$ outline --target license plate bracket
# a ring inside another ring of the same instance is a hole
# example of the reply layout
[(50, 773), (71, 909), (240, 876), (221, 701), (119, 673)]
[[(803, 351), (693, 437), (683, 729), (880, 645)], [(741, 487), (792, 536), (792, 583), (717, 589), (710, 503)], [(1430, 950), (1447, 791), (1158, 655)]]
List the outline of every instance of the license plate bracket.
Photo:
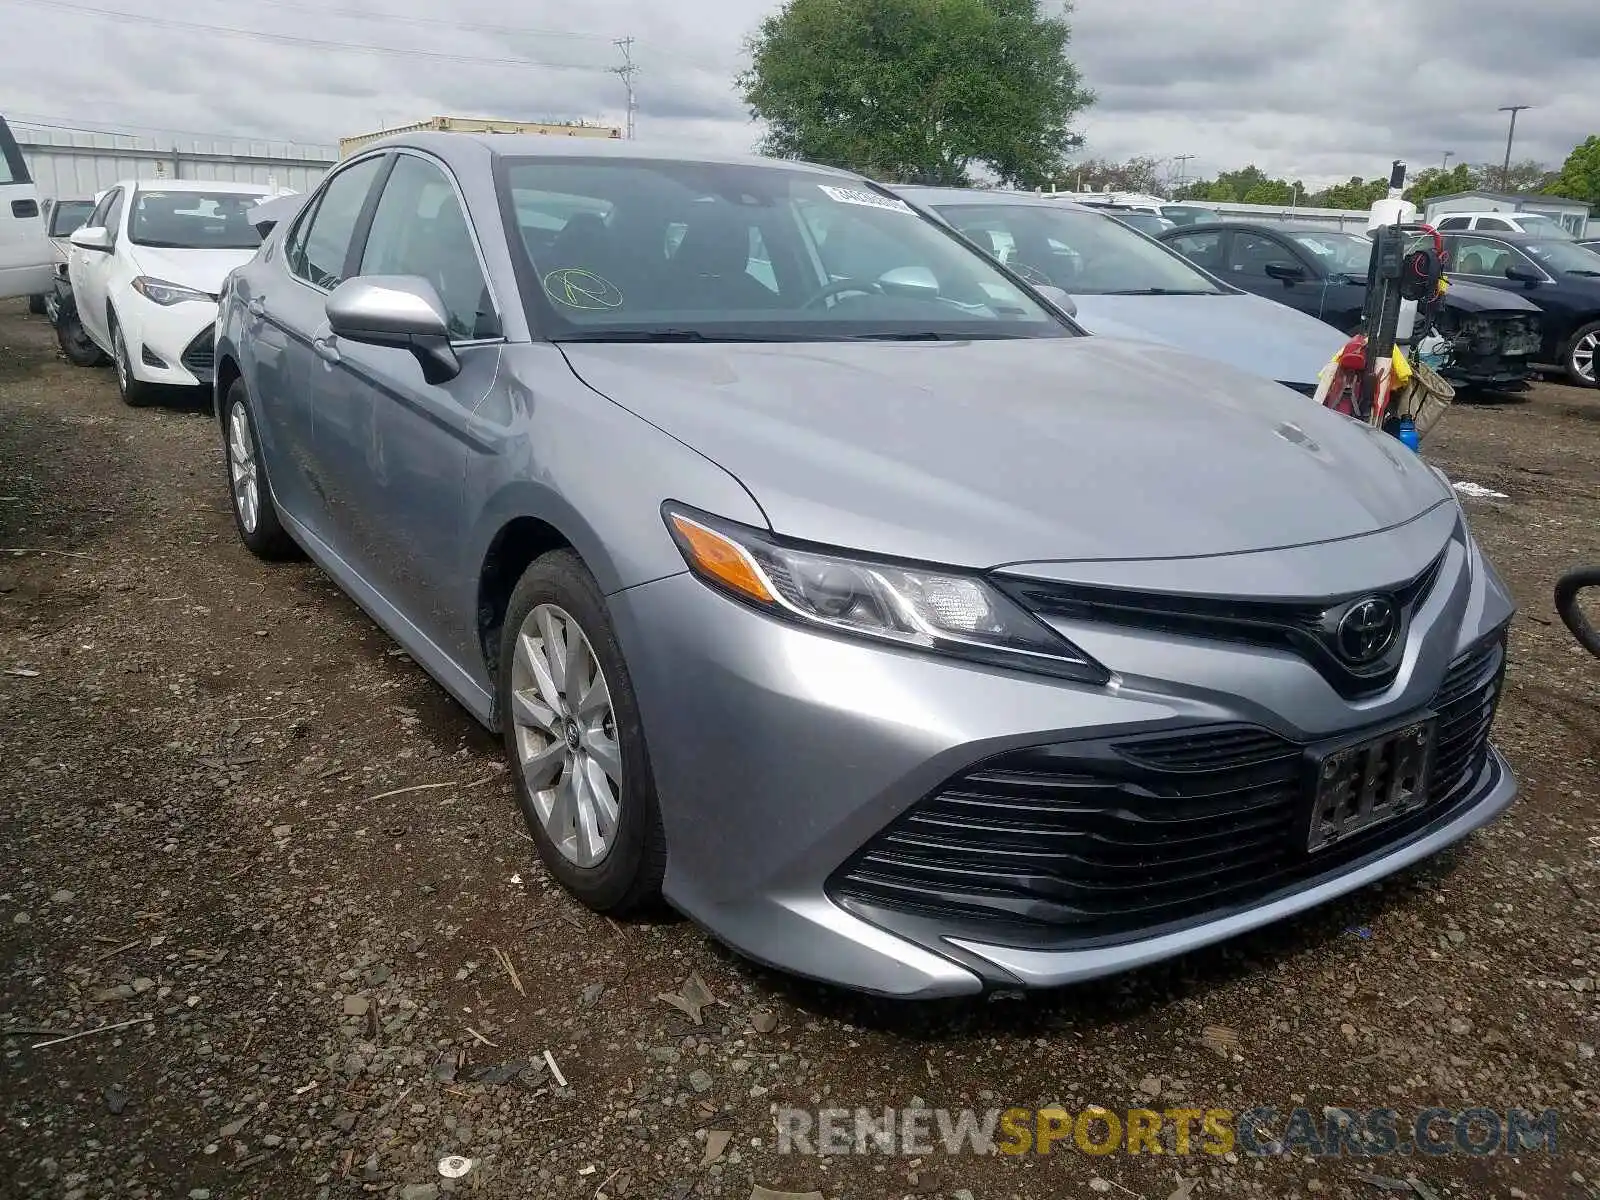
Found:
[(1400, 818), (1426, 805), (1434, 758), (1438, 721), (1431, 712), (1392, 729), (1313, 751), (1309, 756), (1310, 796), (1304, 827), (1306, 853), (1316, 854), (1374, 827)]

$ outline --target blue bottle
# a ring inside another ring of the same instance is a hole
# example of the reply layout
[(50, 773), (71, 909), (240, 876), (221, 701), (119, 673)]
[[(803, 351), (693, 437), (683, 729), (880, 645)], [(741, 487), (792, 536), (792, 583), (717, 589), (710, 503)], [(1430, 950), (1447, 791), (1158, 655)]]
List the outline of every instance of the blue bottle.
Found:
[(1412, 452), (1418, 452), (1420, 445), (1420, 435), (1411, 417), (1403, 417), (1400, 421), (1397, 436)]

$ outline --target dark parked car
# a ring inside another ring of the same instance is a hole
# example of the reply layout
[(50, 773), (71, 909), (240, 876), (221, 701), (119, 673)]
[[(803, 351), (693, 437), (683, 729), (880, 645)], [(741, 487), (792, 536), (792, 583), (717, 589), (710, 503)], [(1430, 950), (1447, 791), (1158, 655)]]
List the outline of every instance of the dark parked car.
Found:
[(1145, 212), (1106, 206), (1105, 211), (1112, 218), (1137, 231), (1153, 237), (1177, 227), (1174, 222), (1162, 216)]
[(1466, 280), (1523, 296), (1543, 311), (1543, 340), (1538, 356), (1541, 361), (1559, 365), (1574, 385), (1597, 387), (1596, 353), (1600, 348), (1600, 253), (1569, 241), (1550, 239), (1537, 235), (1476, 231), (1445, 235), (1451, 280)]
[[(1364, 235), (1304, 224), (1267, 224), (1230, 222), (1193, 225), (1160, 235), (1160, 240), (1203, 268), (1238, 287), (1294, 307), (1349, 333), (1358, 331), (1365, 302), (1371, 243)], [(1524, 380), (1541, 341), (1539, 307), (1481, 284), (1458, 280), (1452, 271), (1451, 284), (1437, 325), (1448, 346), (1440, 373), (1457, 385), (1502, 386)]]

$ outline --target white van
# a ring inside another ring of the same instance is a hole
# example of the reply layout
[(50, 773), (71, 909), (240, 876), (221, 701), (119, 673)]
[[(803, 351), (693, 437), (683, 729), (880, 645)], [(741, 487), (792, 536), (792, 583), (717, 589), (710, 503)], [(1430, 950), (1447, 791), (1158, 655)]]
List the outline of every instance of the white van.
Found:
[(22, 154), (4, 119), (0, 116), (0, 299), (43, 294), (52, 289), (54, 257), (45, 230), (37, 193)]

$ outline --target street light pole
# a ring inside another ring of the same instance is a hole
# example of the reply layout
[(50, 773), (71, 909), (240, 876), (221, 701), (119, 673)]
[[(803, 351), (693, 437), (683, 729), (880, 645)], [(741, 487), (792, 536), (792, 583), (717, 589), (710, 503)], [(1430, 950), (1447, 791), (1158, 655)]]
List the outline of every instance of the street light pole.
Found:
[(1501, 106), (1498, 111), (1511, 113), (1509, 128), (1502, 174), (1502, 189), (1509, 194), (1509, 169), (1517, 116), (1519, 112), (1533, 106), (1527, 105)]
[(1441, 170), (1447, 173), (1448, 167), (1449, 159), (1455, 155), (1454, 150), (1445, 150)]

